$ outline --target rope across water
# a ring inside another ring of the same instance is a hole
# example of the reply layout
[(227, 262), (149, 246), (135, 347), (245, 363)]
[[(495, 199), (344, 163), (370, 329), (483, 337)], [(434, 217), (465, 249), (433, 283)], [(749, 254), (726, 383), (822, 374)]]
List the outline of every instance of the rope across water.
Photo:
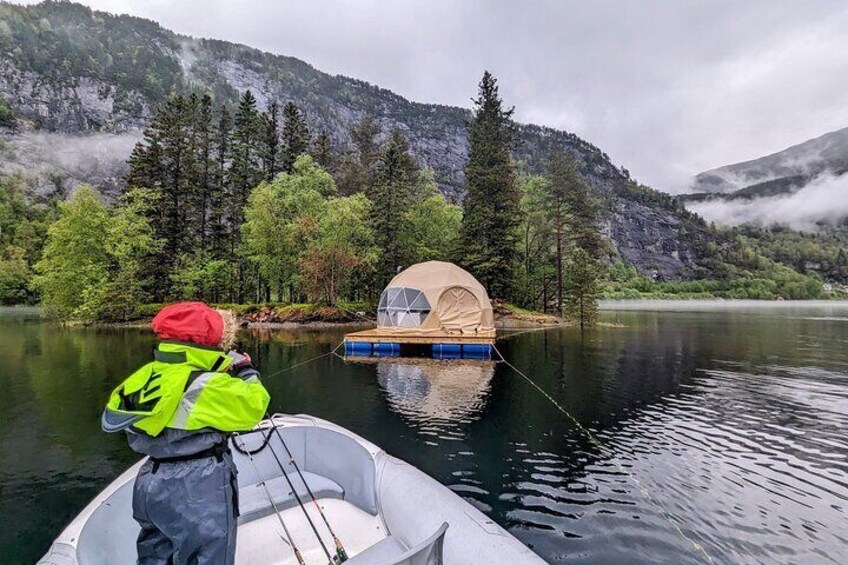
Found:
[(629, 470), (620, 463), (614, 451), (605, 445), (588, 429), (584, 426), (567, 410), (548, 393), (527, 375), (505, 359), (505, 358), (493, 343), (493, 348), (505, 365), (509, 367), (523, 378), (549, 401), (579, 429), (583, 432), (588, 439), (592, 443), (612, 461), (619, 471), (628, 476), (646, 500), (650, 502), (671, 525), (682, 538), (691, 544), (695, 551), (699, 552), (703, 555), (707, 562), (712, 563), (712, 559), (703, 546), (685, 534), (680, 526), (670, 513), (665, 510), (660, 503), (653, 498), (647, 489)]

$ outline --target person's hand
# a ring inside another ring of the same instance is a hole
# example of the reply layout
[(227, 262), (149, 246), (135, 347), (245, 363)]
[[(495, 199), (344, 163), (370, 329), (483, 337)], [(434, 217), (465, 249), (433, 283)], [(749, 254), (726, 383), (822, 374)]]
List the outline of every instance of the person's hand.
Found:
[(252, 366), (252, 360), (247, 352), (238, 352), (234, 350), (230, 350), (227, 354), (232, 360), (231, 366), (234, 368), (240, 368), (245, 367)]

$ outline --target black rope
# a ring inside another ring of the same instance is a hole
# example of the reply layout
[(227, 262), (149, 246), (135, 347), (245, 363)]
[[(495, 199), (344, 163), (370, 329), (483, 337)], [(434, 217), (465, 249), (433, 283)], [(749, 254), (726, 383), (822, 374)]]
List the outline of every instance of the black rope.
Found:
[[(260, 446), (253, 450), (249, 450), (243, 442), (243, 447), (240, 447), (237, 442), (233, 441), (232, 443), (235, 450), (244, 455), (248, 456), (252, 456), (257, 454), (265, 449), (269, 443), (273, 432), (269, 430), (268, 434), (263, 436), (263, 441)], [(262, 435), (262, 430), (257, 431)], [(242, 436), (248, 434), (241, 434)]]

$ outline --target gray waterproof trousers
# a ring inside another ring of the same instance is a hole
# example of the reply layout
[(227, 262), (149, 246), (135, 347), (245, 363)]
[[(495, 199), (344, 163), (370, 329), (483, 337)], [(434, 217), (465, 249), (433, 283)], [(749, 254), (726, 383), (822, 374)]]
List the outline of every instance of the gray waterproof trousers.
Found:
[(133, 516), (142, 528), (137, 541), (138, 562), (141, 565), (230, 565), (234, 564), (238, 510), (237, 471), (229, 452), (222, 455), (184, 461), (156, 463), (150, 459), (141, 467), (134, 486), (133, 499)]

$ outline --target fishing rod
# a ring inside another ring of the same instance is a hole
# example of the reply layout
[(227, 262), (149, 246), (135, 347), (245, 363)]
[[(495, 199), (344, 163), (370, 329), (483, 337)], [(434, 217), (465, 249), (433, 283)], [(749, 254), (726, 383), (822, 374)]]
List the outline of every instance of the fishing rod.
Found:
[[(291, 480), (285, 470), (285, 467), (277, 455), (272, 445), (268, 442), (268, 446), (283, 475), (297, 502), (304, 514), (313, 532), (317, 538), (321, 547), (329, 561), (330, 565), (334, 565), (334, 560), (327, 548), (304, 504)], [(272, 419), (270, 424), (275, 427)], [(267, 412), (265, 417), (268, 418)], [(278, 432), (278, 437), (281, 437)]]
[(339, 563), (343, 563), (349, 559), (342, 543), (333, 530), (320, 505), (304, 476), (292, 453), (289, 448), (272, 417), (269, 417), (274, 432), (282, 444), (291, 463), (299, 476), (324, 523), (332, 537), (336, 547), (336, 554)]
[[(289, 531), (266, 483), (259, 473), (253, 457), (253, 453), (247, 450), (243, 440), (242, 441), (242, 447), (248, 455), (251, 466), (264, 489), (267, 496), (281, 525), (285, 535), (287, 543), (294, 553), (299, 565), (306, 565), (306, 564)], [(236, 432), (233, 436), (234, 445), (238, 445), (236, 439), (242, 437)]]
[[(267, 446), (269, 447), (298, 503), (303, 511), (330, 562), (334, 561), (322, 540), (301, 499), (289, 477), (283, 465), (269, 441), (272, 434), (276, 435), (283, 446), (290, 462), (294, 467), (332, 538), (335, 545), (336, 555), (335, 562), (343, 563), (349, 559), (345, 549), (341, 541), (334, 531), (287, 444), (280, 433), (277, 425), (272, 416), (266, 412), (265, 417), (270, 422), (272, 430), (265, 436), (262, 445), (251, 454), (259, 452)], [(345, 343), (341, 342), (329, 352), (294, 365), (288, 367), (280, 371), (266, 375), (266, 377), (275, 376), (300, 366), (333, 354)], [(237, 347), (241, 348), (239, 343)]]

